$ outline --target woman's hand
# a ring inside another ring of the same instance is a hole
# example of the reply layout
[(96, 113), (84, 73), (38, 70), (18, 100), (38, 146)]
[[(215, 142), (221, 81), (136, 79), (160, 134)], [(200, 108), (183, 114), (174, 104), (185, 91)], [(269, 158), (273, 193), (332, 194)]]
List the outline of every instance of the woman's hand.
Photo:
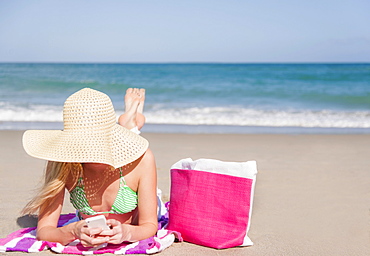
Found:
[(130, 241), (131, 237), (131, 235), (129, 227), (130, 225), (121, 224), (121, 222), (117, 220), (113, 219), (109, 219), (106, 224), (112, 228), (109, 230), (105, 230), (100, 233), (101, 236), (109, 237), (108, 243), (115, 244), (119, 244), (126, 241)]
[(102, 229), (100, 228), (89, 228), (84, 220), (82, 220), (78, 222), (77, 221), (74, 230), (74, 234), (76, 238), (80, 240), (81, 244), (85, 247), (96, 247), (108, 242), (111, 238), (108, 236), (102, 235)]

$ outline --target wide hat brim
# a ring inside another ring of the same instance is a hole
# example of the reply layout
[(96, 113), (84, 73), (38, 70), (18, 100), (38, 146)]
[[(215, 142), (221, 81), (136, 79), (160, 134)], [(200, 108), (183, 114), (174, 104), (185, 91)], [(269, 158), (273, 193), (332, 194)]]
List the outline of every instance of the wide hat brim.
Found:
[(83, 131), (45, 130), (29, 130), (24, 133), (23, 138), (23, 146), (26, 152), (31, 156), (42, 159), (51, 161), (64, 162), (93, 163), (101, 163), (110, 165), (116, 168), (123, 166), (135, 161), (143, 155), (148, 148), (149, 144), (147, 140), (139, 135), (117, 124), (116, 124), (108, 131), (104, 130), (90, 131)]

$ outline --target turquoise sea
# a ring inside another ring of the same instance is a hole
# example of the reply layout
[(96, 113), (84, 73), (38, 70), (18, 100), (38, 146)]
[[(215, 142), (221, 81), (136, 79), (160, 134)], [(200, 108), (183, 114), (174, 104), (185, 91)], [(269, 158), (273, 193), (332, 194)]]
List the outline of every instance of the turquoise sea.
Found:
[(147, 122), (144, 131), (155, 132), (184, 132), (195, 133), (199, 132), (234, 133), (264, 132), (281, 133), (370, 133), (370, 64), (33, 64), (1, 63), (0, 68), (0, 129), (62, 129), (62, 110), (65, 99), (71, 94), (84, 87), (90, 87), (104, 92), (110, 96), (116, 109), (117, 115), (123, 112), (123, 96), (128, 87), (146, 88), (147, 93), (145, 111)]

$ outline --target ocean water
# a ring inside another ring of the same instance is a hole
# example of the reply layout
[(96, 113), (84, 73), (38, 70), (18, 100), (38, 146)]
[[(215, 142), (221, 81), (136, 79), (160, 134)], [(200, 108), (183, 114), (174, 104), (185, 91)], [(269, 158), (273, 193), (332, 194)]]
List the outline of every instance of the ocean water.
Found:
[(146, 88), (145, 114), (147, 118), (146, 131), (171, 132), (229, 132), (233, 133), (256, 132), (319, 132), (370, 133), (370, 64), (14, 64), (2, 63), (0, 67), (0, 129), (61, 128), (63, 103), (68, 96), (80, 89), (87, 87), (99, 90), (110, 95), (118, 116), (124, 111), (123, 98), (126, 89), (130, 87)]

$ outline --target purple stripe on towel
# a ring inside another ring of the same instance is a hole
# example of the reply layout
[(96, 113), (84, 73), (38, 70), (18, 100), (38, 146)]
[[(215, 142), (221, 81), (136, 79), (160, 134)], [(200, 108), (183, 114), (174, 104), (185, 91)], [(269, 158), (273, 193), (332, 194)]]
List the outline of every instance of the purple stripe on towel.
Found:
[[(30, 237), (26, 237), (26, 238), (21, 239), (17, 244), (16, 248), (19, 248), (21, 251), (28, 252), (31, 247), (36, 243), (37, 243), (37, 240), (34, 238)], [(39, 245), (43, 245), (38, 248), (38, 251), (40, 251), (44, 249), (46, 245), (46, 243), (44, 242)], [(33, 248), (35, 252), (36, 249), (37, 248)]]

